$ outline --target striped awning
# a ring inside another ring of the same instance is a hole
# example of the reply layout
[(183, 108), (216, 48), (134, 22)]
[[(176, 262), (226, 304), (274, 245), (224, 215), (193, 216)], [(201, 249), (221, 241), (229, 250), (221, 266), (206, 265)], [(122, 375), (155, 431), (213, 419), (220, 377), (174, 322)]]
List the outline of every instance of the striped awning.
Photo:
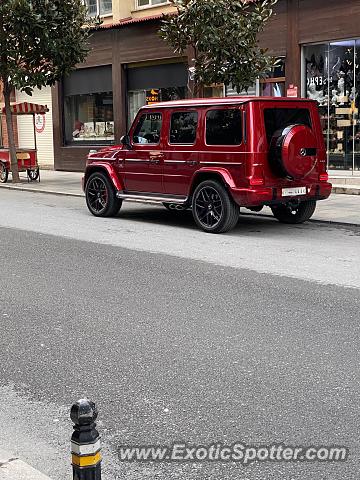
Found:
[[(37, 114), (44, 114), (50, 111), (46, 105), (33, 104), (35, 103), (22, 102), (24, 103), (12, 104), (11, 107), (11, 113), (15, 115)], [(5, 107), (2, 108), (2, 112), (4, 115), (5, 111)]]

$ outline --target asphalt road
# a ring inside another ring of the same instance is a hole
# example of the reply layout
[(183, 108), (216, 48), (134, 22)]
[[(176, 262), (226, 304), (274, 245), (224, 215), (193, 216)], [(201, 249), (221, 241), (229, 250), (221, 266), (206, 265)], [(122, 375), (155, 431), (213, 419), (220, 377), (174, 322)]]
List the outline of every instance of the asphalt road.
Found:
[[(10, 450), (56, 480), (70, 479), (69, 456), (70, 423), (68, 415), (71, 402), (85, 395), (97, 402), (100, 414), (99, 428), (103, 436), (105, 479), (260, 480), (358, 480), (360, 452), (359, 445), (359, 383), (360, 229), (319, 225), (283, 226), (271, 219), (242, 217), (235, 232), (220, 236), (206, 235), (195, 228), (189, 215), (168, 212), (160, 207), (127, 204), (118, 218), (102, 220), (90, 217), (81, 199), (0, 190), (0, 236), (2, 251), (0, 258), (0, 408), (0, 447)], [(262, 444), (285, 443), (292, 445), (344, 445), (350, 448), (350, 460), (345, 463), (258, 463), (244, 468), (237, 464), (191, 463), (120, 464), (115, 453), (120, 444), (170, 444), (177, 441), (199, 444), (246, 442)]]

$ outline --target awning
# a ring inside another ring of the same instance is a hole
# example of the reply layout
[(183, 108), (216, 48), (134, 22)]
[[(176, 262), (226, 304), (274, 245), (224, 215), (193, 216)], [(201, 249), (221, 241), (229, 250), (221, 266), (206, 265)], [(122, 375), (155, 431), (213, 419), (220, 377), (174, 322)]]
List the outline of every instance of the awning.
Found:
[[(12, 104), (11, 107), (11, 113), (15, 115), (39, 114), (44, 114), (50, 111), (46, 105), (33, 104), (35, 103), (22, 102), (24, 103)], [(2, 113), (5, 114), (5, 107), (2, 108)]]

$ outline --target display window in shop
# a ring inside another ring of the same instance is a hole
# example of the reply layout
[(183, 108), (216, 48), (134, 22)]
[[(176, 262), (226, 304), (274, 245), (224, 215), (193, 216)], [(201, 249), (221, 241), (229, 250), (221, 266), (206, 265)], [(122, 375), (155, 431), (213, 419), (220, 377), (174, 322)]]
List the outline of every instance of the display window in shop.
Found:
[(328, 153), (328, 165), (330, 169), (353, 170), (360, 170), (360, 132), (359, 109), (360, 77), (360, 40), (345, 40), (347, 41), (332, 42), (324, 44), (306, 46), (303, 51), (305, 76), (306, 96), (318, 102), (325, 141)]
[(265, 77), (257, 80), (255, 85), (251, 86), (247, 91), (243, 91), (239, 93), (231, 86), (227, 86), (225, 90), (225, 96), (229, 97), (234, 96), (264, 96), (279, 97), (286, 96), (285, 85), (286, 80), (285, 73), (285, 58), (281, 57), (277, 57), (275, 66), (271, 70), (266, 73)]
[(69, 77), (64, 80), (64, 112), (65, 144), (105, 144), (114, 142), (114, 127), (113, 104), (112, 81), (112, 72), (111, 67), (95, 67), (97, 68), (84, 69), (73, 72)]
[(128, 122), (130, 126), (137, 113), (140, 108), (145, 105), (151, 105), (160, 102), (174, 100), (180, 100), (186, 98), (186, 87), (185, 86), (181, 87), (155, 88), (144, 90), (137, 90), (128, 92), (129, 115)]
[(188, 76), (187, 65), (183, 63), (172, 63), (170, 64), (164, 64), (129, 68), (127, 81), (128, 85), (128, 125), (130, 125), (141, 107), (145, 105), (151, 105), (159, 102), (183, 99), (187, 97), (187, 88)]

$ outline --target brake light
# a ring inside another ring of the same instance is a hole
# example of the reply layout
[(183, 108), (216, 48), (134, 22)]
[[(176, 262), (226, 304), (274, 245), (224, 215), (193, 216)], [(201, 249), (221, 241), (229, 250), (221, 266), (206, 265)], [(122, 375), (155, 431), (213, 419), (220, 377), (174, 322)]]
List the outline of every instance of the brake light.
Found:
[(259, 177), (251, 177), (249, 181), (250, 185), (253, 186), (264, 185), (264, 179)]
[(329, 178), (328, 173), (321, 173), (319, 176), (319, 181), (323, 182), (327, 182)]

